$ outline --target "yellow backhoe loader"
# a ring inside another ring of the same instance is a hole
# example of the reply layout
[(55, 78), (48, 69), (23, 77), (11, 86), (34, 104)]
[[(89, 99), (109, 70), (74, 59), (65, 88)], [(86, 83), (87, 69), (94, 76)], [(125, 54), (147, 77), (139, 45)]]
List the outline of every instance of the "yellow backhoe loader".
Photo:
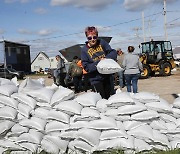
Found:
[(148, 41), (150, 42), (145, 42), (141, 43), (141, 50), (140, 59), (143, 65), (143, 71), (141, 74), (141, 78), (145, 79), (149, 77), (149, 76), (153, 76), (157, 71), (160, 75), (164, 76), (168, 76), (171, 75), (171, 70), (176, 67), (176, 63), (175, 65), (173, 55), (172, 49), (172, 46), (170, 41)]

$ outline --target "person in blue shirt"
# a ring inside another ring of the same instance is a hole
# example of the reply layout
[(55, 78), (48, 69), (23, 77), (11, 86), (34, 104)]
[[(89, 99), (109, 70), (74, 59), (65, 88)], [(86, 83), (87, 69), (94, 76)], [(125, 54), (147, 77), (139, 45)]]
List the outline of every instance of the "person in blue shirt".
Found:
[(89, 79), (91, 84), (94, 91), (100, 93), (100, 94), (102, 97), (103, 98), (108, 99), (114, 90), (114, 84), (112, 81), (112, 74), (100, 74), (97, 70), (97, 65), (100, 61), (101, 60), (105, 58), (110, 58), (116, 60), (117, 56), (117, 54), (116, 50), (112, 49), (110, 45), (104, 40), (102, 39), (98, 39), (98, 31), (96, 27), (92, 26), (90, 27), (86, 27), (85, 29), (85, 33), (87, 40), (85, 43), (85, 44), (81, 51), (81, 56), (82, 64), (84, 68), (88, 73)]

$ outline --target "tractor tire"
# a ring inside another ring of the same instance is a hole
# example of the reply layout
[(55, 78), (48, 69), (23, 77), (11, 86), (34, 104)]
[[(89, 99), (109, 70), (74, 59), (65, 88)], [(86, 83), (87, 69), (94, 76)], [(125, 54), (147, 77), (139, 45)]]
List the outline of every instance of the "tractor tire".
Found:
[(139, 78), (144, 79), (150, 78), (149, 77), (151, 71), (150, 69), (147, 65), (143, 65), (143, 72), (141, 72), (141, 77)]
[(168, 63), (164, 63), (164, 65), (163, 63), (160, 71), (160, 74), (163, 76), (167, 76), (171, 75), (171, 65)]

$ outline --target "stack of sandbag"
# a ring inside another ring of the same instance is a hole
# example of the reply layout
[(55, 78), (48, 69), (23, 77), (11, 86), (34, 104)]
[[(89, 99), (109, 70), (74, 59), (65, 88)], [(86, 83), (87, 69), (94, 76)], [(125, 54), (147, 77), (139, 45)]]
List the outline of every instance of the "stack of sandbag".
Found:
[(15, 153), (38, 153), (43, 150), (53, 154), (66, 153), (91, 153), (95, 151), (105, 151), (111, 149), (121, 149), (128, 153), (133, 153), (145, 151), (150, 151), (156, 149), (160, 150), (175, 149), (180, 147), (180, 98), (175, 99), (174, 103), (170, 104), (166, 101), (155, 94), (147, 92), (140, 92), (136, 94), (133, 94), (125, 92), (118, 92), (110, 97), (108, 100), (102, 99), (99, 93), (91, 92), (87, 92), (76, 96), (72, 90), (59, 86), (54, 85), (50, 86), (45, 86), (42, 79), (36, 80), (28, 78), (19, 85), (13, 81), (5, 79), (0, 79), (0, 153), (10, 150)]

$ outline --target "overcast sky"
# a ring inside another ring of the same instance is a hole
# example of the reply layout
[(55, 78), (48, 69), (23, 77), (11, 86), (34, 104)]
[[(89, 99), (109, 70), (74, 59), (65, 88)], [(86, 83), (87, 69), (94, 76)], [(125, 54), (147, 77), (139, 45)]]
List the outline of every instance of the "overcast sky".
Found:
[[(152, 38), (155, 40), (165, 40), (163, 6), (163, 0), (0, 0), (0, 40), (5, 40), (24, 43), (31, 46), (31, 60), (33, 60), (40, 51), (44, 51), (49, 57), (58, 54), (58, 50), (77, 44), (86, 42), (84, 32), (85, 26), (96, 26), (99, 31), (99, 36), (109, 36), (113, 37), (110, 44), (112, 48), (121, 48), (126, 52), (128, 45), (134, 45), (138, 51), (137, 46), (144, 40), (142, 28), (142, 10), (144, 13), (145, 19), (145, 38), (147, 42)], [(167, 0), (167, 30), (168, 38), (172, 43), (173, 47), (180, 46), (180, 0)]]

